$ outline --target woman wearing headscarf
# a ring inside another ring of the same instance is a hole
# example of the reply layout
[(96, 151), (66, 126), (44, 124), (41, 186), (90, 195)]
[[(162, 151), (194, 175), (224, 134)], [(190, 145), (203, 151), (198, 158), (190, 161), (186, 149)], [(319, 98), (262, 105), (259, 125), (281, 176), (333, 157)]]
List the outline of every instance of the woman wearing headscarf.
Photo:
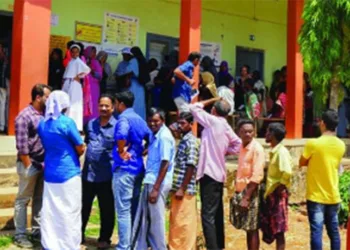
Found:
[(80, 52), (80, 48), (77, 44), (73, 44), (70, 49), (72, 58), (66, 68), (65, 72), (63, 76), (64, 82), (62, 90), (68, 94), (70, 99), (71, 104), (67, 111), (67, 115), (74, 120), (76, 124), (79, 131), (83, 131), (83, 90), (81, 81), (86, 75), (90, 73), (90, 69), (79, 57)]
[(48, 85), (52, 87), (53, 90), (57, 90), (61, 89), (62, 85), (63, 76), (65, 69), (63, 63), (63, 53), (61, 49), (57, 48), (55, 48), (51, 53), (49, 63), (49, 74)]
[(173, 100), (172, 96), (173, 86), (172, 79), (174, 74), (174, 70), (178, 67), (178, 51), (173, 50), (166, 59), (163, 64), (154, 80), (155, 86), (153, 90), (153, 97), (154, 101), (159, 95), (159, 107), (166, 112), (172, 111), (176, 111), (177, 109)]
[[(215, 80), (213, 75), (209, 72), (207, 71), (201, 73), (200, 96), (201, 101), (212, 99), (217, 97), (217, 91), (216, 86), (214, 80)], [(204, 108), (209, 114), (211, 111), (212, 105), (210, 105)]]
[(214, 78), (214, 82), (218, 87), (218, 80), (219, 82), (217, 70), (215, 66), (214, 61), (208, 56), (204, 56), (201, 62), (202, 71), (205, 72), (210, 72)]
[[(88, 46), (84, 51), (84, 55), (86, 59), (87, 64), (91, 70), (87, 77), (88, 79), (90, 89), (84, 89), (84, 100), (91, 100), (91, 107), (89, 107), (87, 102), (84, 103), (84, 109), (91, 109), (91, 114), (89, 114), (84, 111), (84, 124), (85, 124), (92, 119), (98, 117), (99, 113), (99, 108), (100, 86), (100, 82), (102, 78), (102, 68), (99, 62), (96, 58), (96, 47), (92, 46)], [(84, 86), (84, 88), (86, 87), (88, 86)]]
[[(139, 62), (133, 53), (130, 48), (124, 48), (122, 51), (124, 61), (119, 64), (115, 75), (122, 76), (129, 75), (127, 83), (123, 90), (130, 90), (134, 94), (135, 100), (133, 108), (137, 114), (141, 116), (145, 121), (146, 117), (146, 112), (145, 91), (144, 86), (141, 84), (139, 79), (141, 79), (140, 72)], [(138, 51), (133, 48), (133, 51), (137, 53), (137, 56), (140, 61), (141, 57)], [(148, 69), (146, 68), (146, 69), (148, 73)], [(147, 63), (146, 66), (147, 68)]]
[(85, 147), (76, 125), (74, 121), (64, 114), (71, 107), (69, 97), (64, 91), (57, 91), (53, 91), (47, 100), (46, 105), (45, 118), (40, 123), (38, 127), (38, 132), (45, 151), (45, 157), (43, 203), (41, 213), (41, 242), (43, 249), (58, 250), (66, 249), (75, 250), (79, 250), (81, 241), (81, 213), (82, 187), (80, 173), (80, 166), (79, 157), (84, 153)]
[(100, 51), (97, 55), (97, 60), (99, 61), (103, 71), (102, 72), (102, 78), (100, 84), (100, 93), (102, 94), (107, 92), (107, 84), (108, 80), (112, 77), (113, 74), (112, 69), (109, 63), (107, 62), (108, 56), (107, 52), (103, 51)]
[(234, 80), (233, 76), (229, 73), (229, 66), (227, 61), (222, 61), (220, 65), (220, 70), (218, 74), (218, 82), (217, 86), (225, 86), (233, 90), (234, 90)]

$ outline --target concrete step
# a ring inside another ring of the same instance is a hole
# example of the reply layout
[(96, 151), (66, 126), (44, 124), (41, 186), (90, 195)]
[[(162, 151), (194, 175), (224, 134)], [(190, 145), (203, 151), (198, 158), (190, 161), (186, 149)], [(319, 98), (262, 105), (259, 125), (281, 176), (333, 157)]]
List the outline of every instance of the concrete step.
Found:
[(13, 153), (6, 153), (0, 152), (0, 169), (11, 168), (16, 167), (17, 156), (15, 152)]
[[(13, 216), (14, 218), (14, 209), (12, 208), (2, 208), (4, 209), (0, 209), (0, 231), (11, 230), (15, 228), (14, 225)], [(31, 227), (31, 209), (29, 206), (27, 209), (27, 226), (28, 228)]]
[(5, 208), (13, 208), (18, 190), (18, 187), (8, 187), (6, 188), (0, 188), (0, 209)]
[(13, 187), (19, 186), (18, 185), (18, 178), (17, 171), (16, 167), (12, 167), (10, 168), (0, 168), (0, 188)]

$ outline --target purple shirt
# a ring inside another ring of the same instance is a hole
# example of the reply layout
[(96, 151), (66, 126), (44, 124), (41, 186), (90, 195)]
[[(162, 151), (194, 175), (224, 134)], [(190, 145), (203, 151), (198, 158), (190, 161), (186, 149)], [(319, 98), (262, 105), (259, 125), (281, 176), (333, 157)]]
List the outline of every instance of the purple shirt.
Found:
[(203, 110), (203, 104), (199, 103), (189, 105), (190, 110), (196, 121), (201, 124), (204, 128), (202, 132), (201, 144), (197, 172), (197, 179), (201, 178), (205, 175), (207, 175), (216, 181), (222, 183), (226, 181), (226, 177), (225, 154), (238, 154), (241, 146), (241, 140), (234, 132), (224, 117), (218, 117), (210, 114)]
[(22, 110), (16, 118), (15, 121), (15, 127), (16, 147), (18, 151), (18, 161), (20, 161), (19, 155), (29, 155), (30, 158), (34, 167), (38, 169), (42, 169), (42, 167), (44, 160), (44, 149), (42, 145), (41, 141), (37, 132), (37, 130), (39, 123), (43, 118), (42, 114), (35, 110), (32, 105), (30, 105)]

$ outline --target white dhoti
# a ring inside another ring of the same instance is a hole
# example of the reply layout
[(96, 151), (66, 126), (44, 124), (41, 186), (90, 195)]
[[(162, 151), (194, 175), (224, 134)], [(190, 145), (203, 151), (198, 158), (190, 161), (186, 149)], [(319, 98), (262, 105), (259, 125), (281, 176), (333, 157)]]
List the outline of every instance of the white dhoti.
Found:
[(41, 216), (41, 242), (43, 249), (52, 250), (80, 250), (82, 221), (81, 217), (82, 201), (82, 185), (80, 176), (76, 176), (63, 183), (52, 183), (44, 182), (43, 202)]
[(75, 122), (79, 131), (83, 131), (83, 92), (81, 83), (76, 81), (72, 79), (65, 79), (64, 84), (62, 90), (68, 94), (70, 98), (70, 107), (67, 111), (67, 116), (73, 119)]

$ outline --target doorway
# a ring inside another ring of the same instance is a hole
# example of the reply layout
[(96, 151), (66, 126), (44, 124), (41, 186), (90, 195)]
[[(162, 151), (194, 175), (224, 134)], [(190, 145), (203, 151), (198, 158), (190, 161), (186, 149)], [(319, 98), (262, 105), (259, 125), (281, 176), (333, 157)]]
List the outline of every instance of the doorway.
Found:
[(262, 50), (255, 49), (244, 47), (237, 46), (236, 49), (236, 69), (235, 74), (238, 78), (240, 75), (240, 68), (244, 65), (248, 65), (250, 68), (250, 72), (252, 72), (256, 70), (260, 72), (261, 76), (261, 79), (264, 79), (264, 51)]
[(159, 67), (161, 67), (164, 60), (169, 53), (174, 50), (178, 50), (179, 48), (179, 41), (177, 38), (166, 36), (151, 33), (147, 33), (146, 55), (147, 60), (154, 58), (158, 61), (159, 65)]
[(0, 24), (1, 22), (0, 29), (0, 133), (7, 134), (8, 126), (9, 101), (10, 77), (11, 54), (12, 36), (12, 32), (13, 14), (10, 12), (0, 11)]

